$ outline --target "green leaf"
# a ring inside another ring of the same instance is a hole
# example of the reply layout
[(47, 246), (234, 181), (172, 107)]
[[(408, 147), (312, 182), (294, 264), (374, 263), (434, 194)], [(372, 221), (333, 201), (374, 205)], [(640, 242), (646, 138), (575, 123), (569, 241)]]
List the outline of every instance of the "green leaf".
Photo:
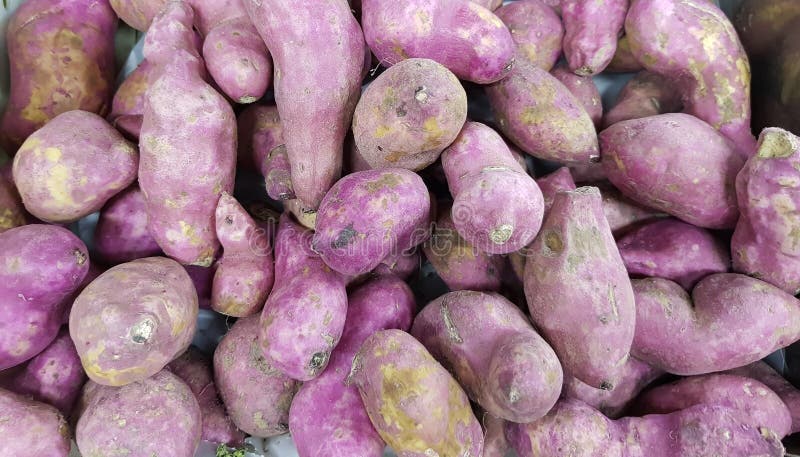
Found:
[(217, 447), (215, 457), (245, 457), (245, 450), (241, 449), (228, 448), (225, 444), (221, 444)]

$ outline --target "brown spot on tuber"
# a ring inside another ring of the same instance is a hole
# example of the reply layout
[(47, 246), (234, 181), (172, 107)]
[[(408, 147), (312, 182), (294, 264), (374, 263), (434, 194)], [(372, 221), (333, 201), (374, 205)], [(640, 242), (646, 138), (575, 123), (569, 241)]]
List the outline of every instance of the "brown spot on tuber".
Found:
[(358, 235), (358, 232), (354, 230), (352, 223), (349, 225), (340, 232), (336, 239), (331, 242), (331, 247), (334, 249), (339, 249), (346, 246), (350, 244), (355, 236)]
[(559, 233), (552, 231), (550, 231), (544, 235), (544, 241), (545, 247), (554, 253), (558, 253), (562, 252), (564, 248), (563, 241)]
[(76, 260), (76, 264), (78, 265), (82, 265), (86, 262), (87, 258), (87, 255), (78, 249), (73, 250), (73, 254)]

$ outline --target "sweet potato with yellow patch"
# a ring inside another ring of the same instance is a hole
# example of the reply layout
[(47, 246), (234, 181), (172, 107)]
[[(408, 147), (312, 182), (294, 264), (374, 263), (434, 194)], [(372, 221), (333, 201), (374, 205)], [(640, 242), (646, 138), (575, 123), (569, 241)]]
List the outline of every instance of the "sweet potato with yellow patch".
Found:
[(554, 10), (540, 0), (528, 0), (508, 3), (497, 9), (494, 13), (508, 26), (516, 48), (516, 61), (525, 60), (549, 72), (558, 60), (562, 52), (562, 41), (564, 34), (564, 28), (560, 19)]

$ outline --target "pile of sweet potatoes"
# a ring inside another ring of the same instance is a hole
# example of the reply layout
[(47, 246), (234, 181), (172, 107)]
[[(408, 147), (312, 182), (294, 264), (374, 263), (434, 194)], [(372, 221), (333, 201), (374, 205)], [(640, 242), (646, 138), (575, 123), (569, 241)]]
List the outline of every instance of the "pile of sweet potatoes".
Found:
[[(67, 457), (72, 443), (84, 457), (191, 457), (211, 445), (218, 456), (242, 456), (260, 440), (290, 433), (300, 457), (381, 457), (387, 445), (398, 457), (643, 457), (775, 457), (785, 455), (784, 438), (800, 430), (800, 390), (761, 359), (800, 340), (800, 130), (800, 88), (799, 1), (746, 0), (732, 21), (710, 0), (316, 0), (26, 0), (8, 16), (9, 95), (0, 126), (0, 456)], [(118, 76), (114, 61), (116, 30), (128, 27), (144, 32), (144, 58), (131, 73)], [(613, 104), (595, 78), (621, 72), (630, 74)]]

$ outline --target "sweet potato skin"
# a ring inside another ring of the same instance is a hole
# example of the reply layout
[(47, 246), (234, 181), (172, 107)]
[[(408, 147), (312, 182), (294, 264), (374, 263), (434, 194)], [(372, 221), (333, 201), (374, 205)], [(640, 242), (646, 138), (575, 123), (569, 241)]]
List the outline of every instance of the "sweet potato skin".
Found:
[(0, 451), (4, 455), (23, 455), (57, 457), (67, 457), (70, 453), (70, 429), (64, 417), (55, 407), (39, 402), (0, 388), (0, 436), (6, 437), (0, 443)]
[(366, 88), (356, 107), (353, 119), (353, 133), (357, 149), (371, 168), (399, 167), (417, 171), (425, 168), (437, 160), (441, 152), (455, 140), (466, 120), (467, 114), (467, 95), (456, 76), (446, 68), (433, 60), (412, 58), (404, 60), (390, 67)]
[(287, 433), (289, 408), (299, 383), (282, 374), (275, 366), (273, 361), (261, 351), (258, 339), (259, 319), (256, 315), (238, 320), (223, 338), (214, 354), (214, 377), (221, 397), (229, 414), (236, 426), (246, 433), (260, 437), (267, 437)]
[[(343, 455), (374, 457), (382, 455), (385, 444), (372, 425), (355, 386), (345, 384), (355, 355), (366, 338), (376, 331), (388, 328), (409, 329), (416, 306), (411, 290), (403, 281), (395, 277), (387, 276), (370, 280), (351, 292), (348, 297), (347, 318), (341, 341), (331, 355), (331, 360), (327, 369), (320, 377), (305, 383), (295, 396), (289, 414), (289, 426), (300, 457), (336, 457)], [(329, 406), (331, 413), (320, 412), (320, 404)]]
[[(524, 288), (528, 306), (534, 323), (558, 354), (565, 370), (592, 387), (612, 390), (628, 357), (634, 332), (636, 314), (631, 284), (602, 209), (601, 195), (597, 188), (583, 187), (576, 190), (558, 193), (539, 234), (530, 247), (525, 269)], [(578, 287), (565, 289), (562, 284), (582, 284)]]
[(89, 268), (88, 250), (81, 240), (64, 228), (49, 225), (31, 224), (11, 229), (0, 234), (0, 249), (5, 259), (4, 266), (0, 271), (0, 322), (4, 322), (4, 330), (0, 334), (0, 370), (14, 366), (32, 358), (46, 348), (57, 336), (65, 306), (62, 302), (81, 284)]
[[(293, 187), (298, 198), (309, 208), (316, 209), (327, 191), (338, 178), (342, 167), (343, 145), (361, 89), (361, 74), (364, 66), (365, 46), (363, 35), (345, 0), (325, 0), (324, 4), (300, 3), (289, 0), (270, 0), (259, 2), (248, 0), (244, 4), (253, 23), (272, 54), (275, 67), (275, 98), (284, 129), (284, 137), (291, 166)], [(307, 39), (308, 24), (315, 24), (314, 40)], [(315, 71), (309, 71), (308, 62), (314, 62)]]
[(255, 104), (247, 107), (240, 113), (237, 119), (238, 145), (238, 166), (255, 170), (266, 176), (265, 161), (270, 152), (276, 147), (283, 143), (283, 130), (277, 107), (273, 105), (263, 105)]
[[(214, 214), (220, 193), (233, 191), (236, 155), (236, 121), (231, 107), (225, 99), (203, 80), (205, 69), (193, 41), (194, 13), (185, 2), (171, 2), (154, 21), (146, 37), (145, 57), (160, 67), (146, 93), (146, 102), (140, 141), (141, 155), (138, 180), (147, 202), (148, 224), (150, 231), (165, 253), (182, 263), (203, 266), (210, 266), (219, 245), (214, 228)], [(174, 96), (182, 93), (178, 102)]]
[(509, 29), (516, 48), (516, 61), (525, 60), (547, 71), (551, 70), (558, 60), (562, 52), (562, 41), (564, 34), (564, 30), (561, 20), (554, 10), (540, 0), (531, 0), (522, 2), (512, 2), (498, 8), (495, 13), (506, 25)]
[(190, 347), (185, 353), (167, 365), (171, 371), (185, 382), (197, 399), (202, 418), (202, 440), (217, 443), (222, 443), (232, 446), (241, 446), (245, 437), (244, 433), (237, 428), (226, 411), (214, 382), (212, 359), (206, 356), (197, 349)]
[(689, 291), (701, 279), (710, 274), (728, 272), (731, 262), (728, 247), (707, 230), (671, 218), (653, 221), (634, 229), (618, 240), (617, 246), (628, 271), (632, 276), (660, 277), (673, 280)]
[(564, 65), (558, 65), (551, 70), (551, 74), (567, 87), (570, 91), (580, 102), (590, 117), (595, 126), (599, 127), (603, 116), (603, 107), (600, 92), (591, 77), (578, 75), (572, 72)]
[(641, 71), (623, 87), (618, 96), (615, 105), (605, 115), (603, 119), (604, 128), (625, 120), (636, 119), (668, 113), (677, 112), (681, 109), (682, 103), (679, 92), (674, 88), (672, 83), (666, 78), (657, 74), (646, 71)]
[[(755, 153), (756, 142), (750, 130), (751, 113), (750, 106), (750, 67), (748, 58), (730, 21), (714, 3), (703, 0), (637, 0), (632, 3), (625, 21), (625, 30), (635, 57), (646, 69), (676, 81), (676, 85), (683, 98), (685, 111), (705, 121), (733, 141), (741, 156), (748, 157)], [(710, 47), (706, 45), (711, 42), (715, 45)]]
[(561, 14), (565, 32), (563, 43), (564, 53), (571, 71), (580, 76), (590, 76), (598, 74), (605, 70), (615, 54), (619, 35), (623, 27), (629, 5), (629, 0), (609, 0), (598, 2), (575, 0), (560, 0)]
[(101, 211), (98, 220), (93, 239), (95, 249), (102, 260), (110, 264), (117, 264), (131, 261), (136, 259), (158, 255), (161, 251), (160, 247), (150, 233), (147, 227), (147, 221), (146, 204), (144, 196), (138, 186), (133, 185), (120, 193), (110, 200)]
[(28, 362), (20, 372), (14, 374), (4, 386), (8, 389), (21, 395), (31, 396), (34, 400), (49, 404), (56, 407), (65, 417), (69, 417), (76, 401), (87, 378), (81, 365), (79, 356), (66, 328), (62, 328), (58, 335), (48, 347)]
[(145, 33), (148, 30), (154, 18), (162, 9), (169, 0), (109, 0), (111, 6), (116, 14), (126, 23), (135, 29)]
[[(703, 121), (687, 114), (673, 113), (620, 122), (601, 132), (599, 136), (603, 158), (602, 162), (608, 178), (624, 195), (641, 204), (665, 212), (696, 226), (717, 229), (734, 227), (739, 216), (734, 185), (736, 175), (745, 163), (728, 140)], [(698, 148), (697, 144), (703, 144), (704, 148)]]
[(763, 361), (759, 361), (748, 365), (730, 370), (728, 370), (724, 373), (752, 378), (762, 383), (778, 395), (788, 408), (792, 417), (792, 424), (790, 433), (797, 433), (800, 429), (800, 391), (795, 387), (783, 376)]
[(385, 168), (354, 173), (339, 180), (326, 195), (317, 213), (316, 230), (312, 242), (313, 251), (318, 252), (329, 267), (344, 275), (357, 276), (371, 271), (385, 259), (415, 246), (425, 240), (429, 234), (430, 211), (430, 197), (424, 182), (416, 173), (400, 168)]
[(485, 432), (484, 435), (484, 447), (482, 457), (505, 457), (511, 448), (505, 436), (505, 421), (490, 414), (485, 413), (482, 419)]
[(241, 317), (258, 314), (272, 287), (274, 276), (274, 267), (271, 245), (257, 246), (256, 241), (260, 229), (258, 225), (233, 196), (223, 192), (220, 198), (216, 211), (216, 233), (224, 249), (222, 257), (217, 261), (211, 295), (212, 309), (228, 316)]
[(27, 224), (27, 214), (25, 210), (20, 196), (13, 181), (13, 176), (11, 170), (11, 163), (0, 167), (0, 234), (10, 229)]
[(435, 358), (448, 367), (470, 397), (491, 415), (515, 422), (532, 422), (544, 416), (557, 401), (561, 391), (563, 375), (560, 363), (553, 349), (539, 336), (519, 309), (501, 295), (469, 291), (459, 291), (446, 294), (432, 301), (416, 316), (411, 333)]
[(198, 305), (197, 293), (190, 278), (182, 266), (173, 260), (161, 257), (150, 257), (115, 266), (102, 274), (84, 289), (74, 302), (69, 321), (70, 335), (76, 346), (86, 373), (95, 383), (111, 386), (121, 386), (144, 379), (156, 373), (188, 348), (195, 333)]
[(527, 153), (539, 158), (566, 163), (585, 163), (598, 160), (599, 156), (596, 131), (590, 117), (577, 98), (560, 82), (546, 71), (520, 60), (508, 77), (491, 85), (487, 86), (486, 90), (492, 110), (496, 118), (501, 132)]
[(164, 449), (169, 449), (170, 455), (177, 457), (192, 457), (201, 439), (202, 418), (200, 407), (191, 390), (179, 377), (166, 370), (161, 370), (149, 378), (118, 388), (99, 385), (84, 390), (85, 406), (76, 426), (76, 440), (81, 454), (87, 457), (117, 455), (127, 455), (133, 457), (148, 457), (162, 453)]
[(561, 167), (547, 175), (537, 178), (536, 181), (543, 195), (545, 209), (545, 213), (550, 209), (557, 193), (561, 191), (568, 191), (575, 190), (577, 187), (571, 173), (569, 168), (565, 167)]
[(145, 102), (145, 96), (151, 76), (156, 67), (145, 59), (127, 76), (115, 93), (112, 102), (112, 108), (108, 119), (114, 127), (118, 129), (128, 138), (132, 140), (138, 140), (140, 134)]
[[(705, 277), (694, 287), (691, 298), (677, 283), (661, 278), (650, 278), (632, 281), (636, 298), (637, 320), (632, 355), (667, 372), (680, 375), (697, 375), (739, 367), (761, 359), (775, 350), (786, 346), (800, 338), (800, 301), (783, 291), (762, 281), (744, 275), (731, 273), (719, 273)], [(696, 351), (697, 344), (702, 343), (705, 349), (701, 352)], [(666, 335), (680, 334), (682, 338), (671, 338)]]
[(58, 115), (67, 111), (79, 109), (105, 116), (110, 108), (115, 76), (114, 53), (114, 37), (117, 19), (107, 0), (34, 0), (23, 3), (10, 18), (7, 33), (11, 81), (8, 103), (0, 121), (0, 141), (8, 154), (12, 155), (28, 136)]
[(58, 115), (27, 138), (14, 157), (13, 168), (14, 181), (28, 211), (41, 220), (57, 223), (68, 223), (99, 210), (108, 200), (135, 180), (139, 163), (139, 158), (135, 147), (98, 115), (86, 111), (74, 110)]
[(665, 414), (685, 409), (695, 405), (715, 405), (728, 407), (741, 412), (753, 428), (766, 427), (782, 438), (788, 434), (791, 426), (791, 418), (788, 408), (779, 397), (766, 386), (756, 380), (728, 374), (711, 374), (686, 378), (650, 389), (638, 397), (633, 408), (637, 415), (658, 414)]
[[(514, 44), (510, 32), (503, 22), (490, 11), (474, 2), (459, 0), (419, 0), (407, 3), (400, 3), (389, 0), (362, 0), (362, 23), (366, 42), (378, 60), (385, 66), (394, 65), (407, 58), (426, 58), (439, 62), (460, 78), (480, 84), (487, 84), (504, 78), (514, 66)], [(410, 19), (414, 26), (404, 26)]]
[(364, 405), (375, 428), (388, 445), (401, 455), (412, 457), (424, 457), (431, 454), (431, 448), (436, 454), (458, 457), (481, 455), (483, 446), (483, 434), (479, 423), (471, 410), (467, 396), (455, 380), (428, 352), (425, 347), (410, 335), (400, 330), (380, 330), (367, 338), (356, 354), (348, 381), (358, 388)]
[(800, 293), (800, 246), (797, 240), (800, 217), (791, 209), (800, 205), (797, 189), (800, 184), (800, 138), (785, 130), (770, 128), (761, 131), (758, 153), (748, 160), (736, 178), (736, 191), (741, 215), (737, 223), (731, 243), (734, 270), (756, 277), (772, 284), (793, 295)]
[(544, 210), (544, 204), (541, 192), (535, 182), (517, 162), (500, 135), (486, 125), (468, 121), (456, 139), (442, 154), (442, 162), (450, 192), (454, 199), (451, 212), (453, 222), (460, 235), (476, 247), (490, 254), (505, 254), (516, 251), (530, 243), (539, 231)]

